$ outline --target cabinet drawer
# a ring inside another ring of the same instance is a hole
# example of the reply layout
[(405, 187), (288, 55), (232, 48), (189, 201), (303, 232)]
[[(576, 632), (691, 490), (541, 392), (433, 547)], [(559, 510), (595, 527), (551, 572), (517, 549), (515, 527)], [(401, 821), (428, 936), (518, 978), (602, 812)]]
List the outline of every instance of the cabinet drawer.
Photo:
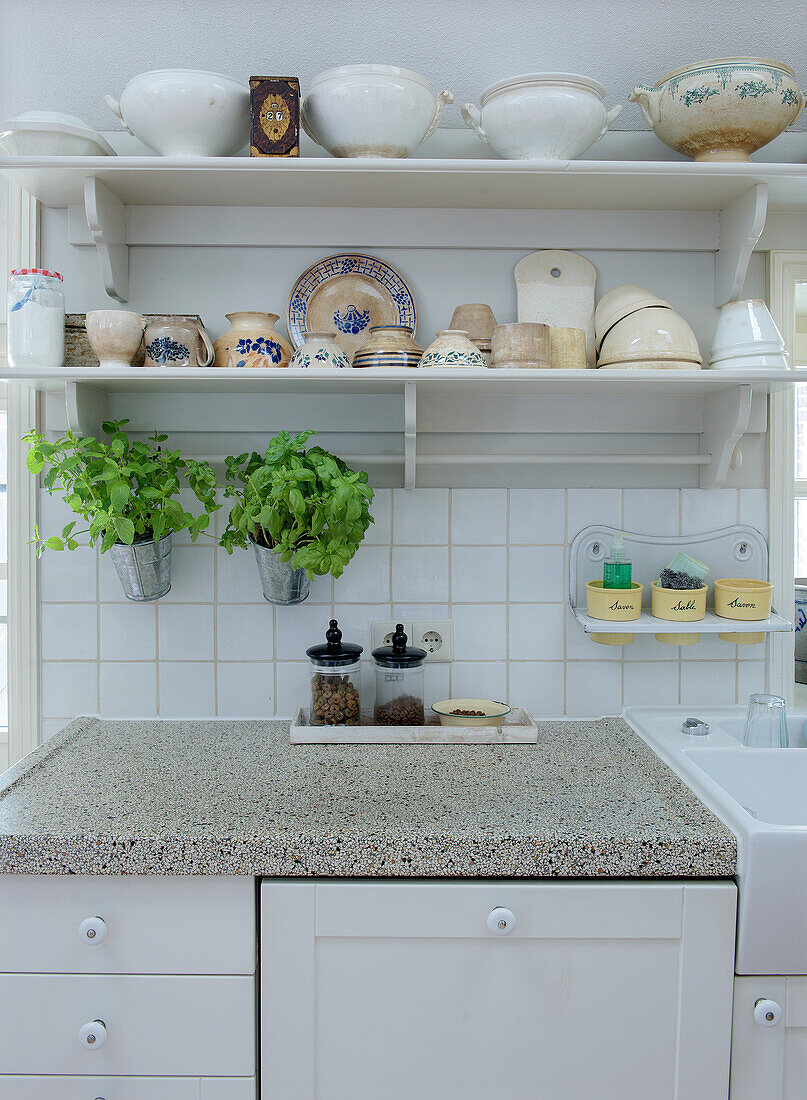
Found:
[[(135, 1075), (212, 1077), (255, 1075), (255, 989), (253, 979), (245, 977), (14, 975), (0, 975), (0, 1073), (91, 1076)], [(100, 1039), (89, 1049), (81, 1044), (79, 1033), (83, 1025), (102, 1020), (106, 1034), (96, 1027)]]
[(28, 1076), (0, 1076), (0, 1095), (5, 1100), (256, 1100), (256, 1078), (152, 1078)]
[[(247, 876), (205, 877), (135, 876), (23, 876), (0, 876), (0, 973), (254, 974), (256, 963), (255, 903), (254, 880)], [(81, 929), (86, 920), (92, 921), (85, 934)]]

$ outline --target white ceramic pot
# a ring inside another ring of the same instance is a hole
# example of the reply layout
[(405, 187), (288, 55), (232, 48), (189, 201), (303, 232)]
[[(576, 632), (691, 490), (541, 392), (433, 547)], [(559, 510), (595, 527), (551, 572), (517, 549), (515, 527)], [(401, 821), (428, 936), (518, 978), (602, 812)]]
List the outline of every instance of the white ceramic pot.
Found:
[(90, 311), (86, 314), (85, 325), (91, 347), (97, 356), (100, 368), (129, 368), (142, 340), (145, 326), (145, 318), (140, 313), (123, 310), (112, 309)]
[(619, 105), (607, 112), (603, 104), (605, 88), (595, 80), (569, 73), (538, 73), (518, 76), (497, 82), (486, 89), (481, 96), (481, 109), (468, 102), (461, 108), (464, 121), (500, 156), (507, 159), (575, 159), (603, 136), (622, 109)]
[(637, 85), (629, 99), (639, 104), (645, 119), (660, 140), (678, 152), (699, 161), (749, 161), (749, 155), (771, 141), (796, 120), (804, 107), (804, 98), (789, 66), (765, 59), (750, 57), (716, 59), (679, 69), (658, 81), (655, 86)]
[(453, 93), (443, 90), (435, 97), (423, 76), (407, 69), (386, 65), (344, 65), (318, 74), (301, 104), (301, 122), (308, 136), (336, 157), (367, 157), (402, 158), (411, 154), (438, 126), (445, 104), (453, 102)]
[(59, 112), (28, 111), (0, 124), (0, 149), (10, 155), (29, 156), (84, 156), (115, 155), (114, 150), (102, 136), (77, 117)]
[(729, 302), (721, 308), (710, 354), (710, 366), (717, 369), (730, 369), (741, 365), (755, 367), (782, 366), (786, 368), (785, 343), (764, 301), (757, 299)]
[(640, 309), (653, 306), (664, 308), (673, 308), (670, 303), (641, 287), (631, 284), (622, 284), (605, 293), (597, 304), (594, 317), (596, 348), (598, 353), (605, 336), (617, 322)]
[(119, 102), (107, 94), (104, 101), (123, 123), (125, 128), (146, 145), (162, 156), (225, 156), (235, 154), (248, 143), (250, 122), (250, 92), (247, 84), (219, 74), (204, 71), (175, 69), (153, 71), (140, 74), (127, 83)]
[(294, 352), (289, 363), (289, 367), (310, 368), (350, 368), (351, 364), (341, 347), (337, 344), (335, 331), (319, 332), (312, 332), (306, 331), (304, 343)]

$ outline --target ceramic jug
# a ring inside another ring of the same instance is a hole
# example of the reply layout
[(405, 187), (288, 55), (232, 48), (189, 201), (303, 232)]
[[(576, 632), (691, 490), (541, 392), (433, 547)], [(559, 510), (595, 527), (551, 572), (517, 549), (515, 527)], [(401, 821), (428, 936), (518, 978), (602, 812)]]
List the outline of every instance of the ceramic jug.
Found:
[(214, 348), (203, 325), (193, 316), (155, 316), (145, 329), (145, 367), (211, 366), (214, 356)]
[(286, 367), (293, 352), (291, 345), (274, 330), (279, 315), (258, 311), (242, 311), (226, 314), (231, 326), (229, 330), (214, 341), (215, 354), (214, 365), (222, 367)]

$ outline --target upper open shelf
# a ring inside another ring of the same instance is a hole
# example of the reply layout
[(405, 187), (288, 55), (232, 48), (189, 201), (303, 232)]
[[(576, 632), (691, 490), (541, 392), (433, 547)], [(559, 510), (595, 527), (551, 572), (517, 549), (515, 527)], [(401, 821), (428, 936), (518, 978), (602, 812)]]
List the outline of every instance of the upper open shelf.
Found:
[(153, 156), (0, 158), (0, 171), (48, 207), (65, 207), (84, 203), (84, 180), (91, 176), (103, 183), (125, 206), (204, 206), (481, 209), (532, 210), (540, 209), (721, 211), (756, 184), (767, 184), (769, 210), (790, 211), (807, 210), (807, 165), (795, 163), (698, 163), (687, 161), (517, 161), (482, 159), (338, 159), (329, 157), (281, 158), (167, 158)]

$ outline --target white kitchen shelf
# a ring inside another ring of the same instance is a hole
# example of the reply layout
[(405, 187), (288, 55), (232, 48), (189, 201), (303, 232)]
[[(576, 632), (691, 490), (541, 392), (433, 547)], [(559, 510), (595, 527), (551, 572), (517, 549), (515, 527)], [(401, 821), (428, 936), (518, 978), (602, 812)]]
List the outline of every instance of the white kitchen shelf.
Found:
[(560, 474), (579, 470), (581, 483), (599, 469), (601, 477), (618, 476), (633, 484), (644, 484), (639, 471), (649, 468), (675, 470), (696, 472), (697, 483), (706, 489), (724, 484), (743, 434), (766, 430), (766, 395), (807, 380), (807, 371), (597, 371), (416, 369), (178, 368), (32, 368), (6, 372), (7, 380), (43, 391), (46, 429), (96, 435), (104, 419), (129, 418), (132, 432), (160, 430), (189, 436), (182, 448), (216, 461), (235, 447), (255, 446), (280, 427), (309, 427), (335, 436), (331, 443), (349, 460), (384, 473), (381, 484), (462, 485), (551, 483), (551, 466)]
[[(184, 219), (190, 239), (199, 244), (200, 224), (210, 243), (244, 244), (243, 223), (233, 210), (248, 207), (249, 244), (281, 244), (300, 241), (299, 226), (286, 214), (279, 219), (271, 210), (301, 208), (318, 213), (313, 220), (318, 240), (324, 244), (341, 231), (357, 244), (356, 222), (347, 215), (352, 210), (365, 222), (368, 210), (384, 210), (384, 217), (372, 219), (375, 241), (419, 247), (491, 247), (491, 240), (540, 238), (547, 248), (554, 221), (560, 224), (566, 248), (598, 246), (711, 250), (716, 252), (715, 301), (718, 306), (739, 296), (751, 254), (764, 229), (768, 211), (793, 213), (807, 210), (807, 165), (795, 163), (706, 164), (683, 161), (514, 161), (483, 159), (345, 159), (184, 158), (179, 161), (150, 155), (82, 158), (24, 157), (0, 159), (0, 172), (48, 207), (71, 208), (71, 241), (80, 244), (89, 227), (90, 242), (97, 246), (106, 291), (121, 302), (128, 299), (128, 246), (132, 243), (178, 243), (185, 238), (153, 208), (232, 208), (229, 216)], [(500, 212), (505, 221), (484, 219), (477, 228), (460, 214), (480, 210)], [(151, 211), (138, 229), (129, 216), (133, 208)], [(603, 211), (626, 213), (618, 219), (594, 220)], [(345, 212), (336, 223), (326, 213), (335, 209)], [(523, 211), (532, 215), (525, 226)], [(582, 216), (576, 233), (573, 221)]]
[(617, 529), (597, 525), (584, 528), (573, 539), (569, 554), (568, 599), (574, 617), (586, 633), (622, 635), (645, 634), (763, 634), (792, 631), (792, 624), (774, 611), (765, 620), (746, 621), (721, 618), (708, 608), (704, 619), (689, 624), (657, 618), (650, 614), (650, 583), (680, 550), (706, 562), (710, 570), (707, 580), (711, 597), (713, 581), (721, 577), (738, 577), (763, 579), (768, 577), (768, 554), (766, 541), (760, 532), (748, 525), (736, 525), (715, 531), (679, 536), (658, 536), (625, 532), (626, 555), (632, 562), (633, 580), (643, 583), (643, 609), (639, 618), (633, 621), (621, 622), (593, 618), (586, 613), (586, 582), (602, 578), (603, 562), (611, 547)]
[(601, 633), (622, 635), (633, 634), (748, 634), (782, 632), (792, 632), (792, 623), (774, 613), (767, 619), (747, 622), (718, 617), (713, 611), (707, 611), (704, 619), (690, 623), (681, 623), (656, 618), (644, 610), (639, 619), (624, 623), (592, 618), (579, 608), (572, 608), (578, 622), (586, 633)]

